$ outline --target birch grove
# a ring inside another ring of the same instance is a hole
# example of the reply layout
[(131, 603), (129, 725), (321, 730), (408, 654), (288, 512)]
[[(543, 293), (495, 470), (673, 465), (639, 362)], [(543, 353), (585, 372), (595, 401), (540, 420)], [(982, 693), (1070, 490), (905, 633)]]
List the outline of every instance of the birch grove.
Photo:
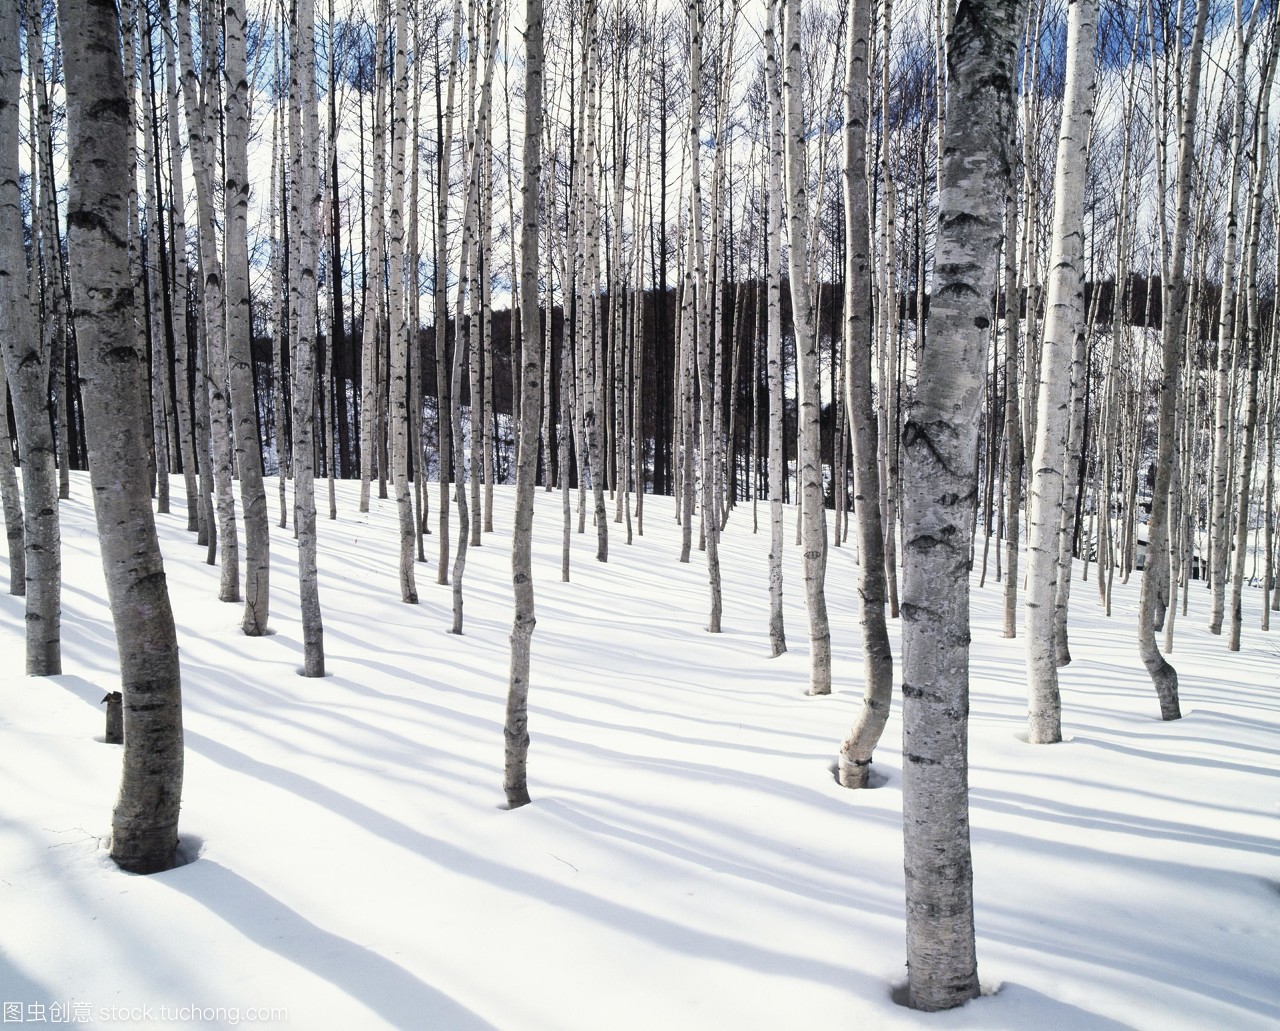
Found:
[[(832, 774), (847, 789), (884, 785), (872, 759), (893, 714), (894, 654), (900, 655), (908, 1004), (928, 1011), (960, 1005), (978, 993), (966, 754), (970, 642), (1001, 635), (1026, 663), (1028, 742), (1069, 740), (1080, 685), (1104, 676), (1071, 637), (1079, 612), (1097, 609), (1155, 685), (1154, 715), (1180, 718), (1178, 648), (1266, 649), (1280, 599), (1278, 162), (1274, 119), (1280, 34), (1273, 8), (1246, 0), (897, 3), (773, 0), (763, 4), (359, 1), (139, 0), (118, 4), (0, 3), (0, 479), (11, 595), (23, 595), (27, 674), (62, 673), (60, 508), (92, 485), (125, 686), (126, 765), (113, 854), (124, 869), (158, 870), (173, 862), (182, 767), (180, 678), (157, 542), (172, 519), (255, 656), (296, 638), (307, 678), (342, 667), (342, 651), (327, 661), (322, 604), (348, 606), (365, 589), (400, 598), (405, 648), (423, 648), (422, 680), (479, 692), (461, 655), (491, 645), (492, 613), (482, 578), (510, 538), (512, 609), (501, 781), (508, 809), (537, 798), (535, 625), (553, 643), (560, 597), (622, 585), (639, 562), (673, 593), (695, 580), (717, 642), (761, 659), (760, 674), (817, 720), (848, 695)], [(328, 584), (320, 539), (369, 555), (368, 584)], [(748, 535), (762, 547), (753, 590), (732, 590), (724, 572)], [(675, 520), (669, 555), (650, 550), (654, 519)], [(672, 683), (695, 698), (702, 685), (674, 654)], [(828, 615), (828, 599), (857, 600), (856, 628)], [(329, 521), (317, 524), (316, 478), (328, 478)], [(422, 643), (447, 630), (451, 666)], [(1112, 604), (1132, 577), (1138, 605)], [(655, 606), (655, 640), (675, 618)], [(844, 796), (855, 820), (869, 795)]]

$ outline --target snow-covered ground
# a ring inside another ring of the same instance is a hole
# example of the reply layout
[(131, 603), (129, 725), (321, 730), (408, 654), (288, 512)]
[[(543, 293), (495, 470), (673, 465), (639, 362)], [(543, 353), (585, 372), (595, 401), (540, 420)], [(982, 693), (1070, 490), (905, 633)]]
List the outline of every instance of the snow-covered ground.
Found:
[(238, 633), (240, 607), (216, 602), (216, 570), (204, 564), (180, 511), (158, 518), (182, 646), (188, 754), (181, 830), (190, 864), (151, 878), (119, 873), (104, 850), (122, 752), (103, 743), (102, 697), (118, 680), (86, 480), (78, 476), (64, 506), (64, 676), (23, 678), (22, 600), (0, 594), (0, 993), (6, 1022), (79, 1021), (98, 1027), (231, 1027), (549, 1031), (961, 1028), (1238, 1029), (1280, 1026), (1280, 637), (1256, 630), (1261, 592), (1247, 590), (1244, 649), (1234, 656), (1204, 630), (1205, 591), (1193, 588), (1191, 617), (1179, 618), (1176, 648), (1185, 719), (1165, 725), (1135, 648), (1136, 583), (1118, 589), (1114, 619), (1100, 616), (1093, 582), (1074, 584), (1073, 664), (1063, 671), (1065, 744), (1044, 748), (1023, 743), (1023, 643), (1000, 638), (1000, 585), (974, 591), (971, 761), (979, 973), (988, 995), (959, 1011), (929, 1017), (897, 1006), (890, 993), (904, 980), (899, 720), (896, 711), (875, 762), (887, 783), (858, 794), (837, 787), (828, 768), (859, 703), (862, 676), (851, 550), (832, 550), (829, 575), (838, 693), (806, 698), (807, 645), (797, 549), (788, 546), (787, 655), (768, 658), (765, 533), (752, 535), (749, 505), (732, 514), (723, 543), (726, 633), (707, 635), (704, 559), (681, 566), (671, 502), (645, 498), (645, 535), (628, 548), (613, 524), (609, 565), (594, 562), (594, 533), (574, 537), (573, 583), (559, 582), (559, 497), (538, 493), (530, 807), (502, 809), (502, 728), (510, 624), (509, 491), (498, 491), (498, 531), (468, 557), (465, 636), (449, 635), (449, 590), (435, 583), (435, 537), (418, 572), (420, 606), (398, 602), (392, 501), (357, 515), (355, 484), (340, 485), (340, 520), (319, 524), (328, 678), (303, 679), (292, 532), (273, 528), (273, 636), (251, 640)]

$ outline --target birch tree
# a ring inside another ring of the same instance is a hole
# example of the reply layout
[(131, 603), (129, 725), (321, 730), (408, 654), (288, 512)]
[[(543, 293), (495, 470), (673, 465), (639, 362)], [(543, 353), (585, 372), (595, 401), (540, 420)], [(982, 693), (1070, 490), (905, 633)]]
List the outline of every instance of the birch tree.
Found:
[(1185, 269), (1190, 221), (1190, 205), (1203, 45), (1209, 0), (1199, 0), (1187, 59), (1187, 79), (1182, 88), (1179, 118), (1174, 226), (1170, 252), (1161, 277), (1162, 345), (1158, 400), (1158, 448), (1145, 562), (1139, 600), (1138, 623), (1139, 654), (1153, 682), (1163, 720), (1180, 719), (1177, 670), (1160, 653), (1154, 634), (1168, 599), (1169, 509), (1175, 459), (1175, 428), (1185, 327), (1187, 287)]
[(304, 654), (303, 676), (322, 677), (325, 673), (322, 614), (319, 600), (316, 549), (316, 513), (314, 493), (314, 441), (316, 361), (318, 217), (321, 203), (318, 144), (319, 133), (315, 75), (314, 20), (315, 0), (292, 0), (290, 11), (290, 146), (292, 166), (292, 187), (290, 191), (290, 231), (294, 252), (290, 273), (293, 392), (293, 452), (295, 495), (295, 526), (298, 545), (298, 568)]
[(801, 0), (785, 0), (783, 33), (785, 57), (783, 82), (789, 260), (788, 267), (791, 291), (799, 399), (800, 443), (799, 448), (801, 541), (811, 652), (809, 695), (829, 694), (831, 690), (831, 637), (825, 596), (826, 540), (825, 498), (821, 449), (821, 408), (818, 349), (812, 306), (813, 291), (810, 274), (806, 152), (801, 59)]
[(710, 612), (708, 630), (713, 633), (721, 632), (722, 601), (719, 553), (720, 505), (715, 493), (716, 440), (721, 428), (713, 405), (717, 389), (711, 339), (713, 307), (711, 293), (714, 274), (708, 276), (708, 260), (702, 213), (701, 118), (703, 20), (701, 0), (689, 0), (686, 6), (689, 38), (690, 94), (690, 124), (688, 140), (690, 176), (690, 223), (694, 258), (693, 265), (695, 282), (698, 385), (701, 405), (701, 499), (701, 505), (710, 592)]
[(270, 598), (270, 536), (253, 372), (247, 221), (250, 190), (247, 150), (250, 131), (249, 88), (246, 65), (246, 21), (245, 0), (224, 0), (224, 77), (226, 82), (225, 157), (225, 225), (226, 341), (233, 436), (244, 521), (244, 613), (241, 626), (245, 635), (260, 636), (267, 632)]
[[(392, 78), (393, 86), (391, 137), (391, 176), (388, 212), (389, 260), (390, 366), (389, 426), (391, 442), (391, 471), (399, 524), (399, 578), (401, 601), (415, 605), (418, 599), (414, 572), (416, 526), (409, 484), (409, 382), (410, 338), (416, 336), (416, 327), (409, 326), (406, 316), (406, 282), (409, 273), (406, 267), (404, 213), (405, 143), (408, 130), (407, 0), (395, 0), (395, 30)], [(409, 282), (416, 291), (416, 273)]]
[(961, 1005), (978, 994), (973, 915), (967, 765), (969, 638), (968, 554), (977, 485), (976, 447), (1005, 194), (1010, 176), (1017, 0), (970, 0), (957, 6), (947, 42), (948, 81), (930, 334), (919, 366), (916, 396), (901, 434), (904, 452), (903, 705), (903, 788), (909, 1002), (915, 1009), (938, 1010)]
[(1067, 64), (1055, 178), (1054, 217), (1046, 313), (1041, 353), (1035, 440), (1030, 481), (1026, 615), (1029, 741), (1036, 744), (1061, 741), (1061, 718), (1055, 637), (1060, 578), (1070, 574), (1061, 564), (1062, 535), (1070, 532), (1070, 513), (1075, 499), (1067, 492), (1068, 436), (1073, 391), (1084, 387), (1071, 381), (1077, 337), (1085, 331), (1083, 247), (1087, 140), (1093, 116), (1097, 0), (1068, 0)]
[(198, 238), (200, 254), (205, 370), (195, 385), (207, 396), (207, 426), (208, 453), (213, 475), (220, 563), (219, 601), (239, 602), (239, 549), (232, 484), (233, 466), (227, 386), (228, 379), (223, 264), (218, 253), (214, 185), (218, 137), (217, 21), (209, 3), (201, 12), (202, 69), (196, 69), (191, 31), (190, 0), (177, 0), (178, 39), (183, 69), (183, 91), (199, 218)]
[(125, 742), (122, 780), (112, 822), (111, 856), (123, 870), (145, 874), (169, 869), (175, 861), (183, 769), (181, 694), (177, 641), (146, 479), (137, 473), (146, 463), (145, 414), (147, 410), (146, 361), (134, 323), (135, 298), (128, 248), (130, 173), (128, 118), (129, 103), (118, 44), (120, 27), (114, 5), (75, 0), (59, 0), (61, 25), (76, 27), (64, 33), (69, 164), (68, 249), (89, 448), (90, 473), (106, 583), (121, 665)]
[(50, 357), (37, 328), (27, 289), (28, 278), (19, 179), (21, 69), (17, 2), (0, 3), (0, 338), (7, 381), (11, 395), (22, 464), (25, 562), (26, 628), (25, 670), (28, 675), (49, 676), (61, 674), (61, 552), (55, 455), (48, 390)]
[[(536, 622), (532, 564), (532, 535), (542, 399), (542, 334), (538, 303), (539, 241), (539, 192), (542, 173), (541, 141), (543, 116), (543, 0), (525, 0), (525, 98), (521, 208), (520, 277), (521, 374), (515, 517), (512, 542), (512, 570), (515, 610), (511, 641), (511, 666), (504, 730), (505, 754), (504, 789), (509, 808), (516, 808), (530, 801), (527, 783), (528, 726), (528, 701), (531, 641)], [(547, 304), (547, 321), (551, 320), (551, 308)]]
[(840, 751), (838, 774), (841, 785), (851, 788), (867, 787), (872, 755), (888, 719), (892, 693), (892, 658), (886, 622), (884, 538), (881, 522), (876, 416), (872, 393), (872, 354), (870, 238), (866, 176), (866, 131), (868, 104), (867, 52), (870, 29), (870, 0), (851, 0), (845, 41), (844, 128), (845, 287), (843, 340), (847, 406), (853, 430), (855, 513), (858, 544), (857, 592), (859, 599), (865, 687), (862, 708)]
[(769, 424), (768, 433), (768, 492), (770, 503), (769, 591), (770, 601), (769, 634), (773, 656), (787, 651), (783, 610), (783, 582), (782, 559), (783, 546), (784, 434), (783, 372), (781, 346), (781, 299), (783, 191), (783, 136), (780, 79), (777, 63), (776, 29), (777, 5), (771, 2), (767, 7), (766, 48), (766, 87), (768, 116), (766, 285), (767, 299), (767, 358)]
[(3, 362), (0, 362), (0, 502), (3, 508), (9, 566), (9, 594), (16, 597), (24, 597), (26, 589), (26, 565), (22, 502), (13, 455), (12, 439), (9, 428), (9, 410), (7, 382), (3, 374)]
[(188, 506), (188, 532), (199, 532), (207, 498), (202, 489), (200, 477), (201, 467), (207, 472), (208, 459), (197, 460), (195, 417), (190, 381), (190, 360), (193, 349), (188, 327), (189, 287), (186, 218), (186, 193), (183, 167), (179, 112), (178, 48), (173, 34), (168, 0), (159, 0), (158, 8), (165, 41), (166, 142), (168, 151), (171, 202), (168, 206), (173, 273), (170, 284), (170, 310), (173, 318), (175, 399), (178, 430)]
[[(1240, 651), (1242, 624), (1242, 597), (1248, 541), (1250, 503), (1253, 480), (1259, 419), (1259, 385), (1263, 362), (1261, 303), (1258, 284), (1258, 254), (1263, 212), (1266, 177), (1265, 171), (1269, 166), (1269, 111), (1280, 43), (1280, 28), (1272, 24), (1271, 38), (1261, 77), (1252, 150), (1252, 187), (1249, 200), (1244, 269), (1247, 364), (1247, 381), (1244, 411), (1245, 417), (1240, 452), (1236, 524), (1234, 528), (1234, 555), (1231, 580), (1228, 650)], [(1267, 607), (1266, 584), (1264, 580), (1263, 609)], [(1274, 455), (1268, 453), (1268, 462), (1274, 462)]]
[(368, 512), (370, 488), (380, 449), (378, 417), (379, 357), (381, 346), (383, 300), (384, 234), (383, 204), (386, 196), (385, 153), (385, 95), (387, 75), (387, 29), (389, 18), (386, 0), (378, 0), (376, 12), (375, 69), (372, 124), (373, 190), (369, 202), (369, 250), (364, 283), (364, 316), (361, 359), (361, 476), (359, 511)]
[(1231, 452), (1228, 446), (1228, 433), (1235, 411), (1230, 403), (1234, 360), (1238, 289), (1236, 275), (1239, 246), (1239, 189), (1243, 171), (1241, 162), (1246, 92), (1245, 74), (1247, 55), (1243, 16), (1243, 0), (1235, 0), (1233, 7), (1232, 33), (1234, 57), (1232, 69), (1232, 114), (1227, 169), (1227, 185), (1217, 351), (1215, 363), (1214, 428), (1211, 492), (1209, 573), (1211, 592), (1209, 631), (1216, 635), (1221, 633), (1224, 615), (1230, 534), (1227, 529), (1229, 465)]

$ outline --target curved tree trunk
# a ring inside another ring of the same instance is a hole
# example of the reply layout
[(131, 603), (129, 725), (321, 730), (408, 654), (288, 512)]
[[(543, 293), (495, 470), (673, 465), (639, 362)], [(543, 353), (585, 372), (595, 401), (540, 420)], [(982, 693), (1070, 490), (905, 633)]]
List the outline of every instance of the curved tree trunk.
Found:
[(60, 23), (77, 27), (65, 34), (69, 164), (68, 245), (93, 492), (106, 582), (121, 663), (125, 737), (122, 782), (113, 817), (111, 856), (126, 871), (145, 874), (170, 868), (175, 860), (183, 768), (181, 695), (177, 640), (146, 481), (136, 473), (145, 464), (146, 362), (134, 325), (135, 300), (128, 255), (129, 137), (127, 125), (128, 98), (117, 48), (119, 26), (114, 6), (78, 0), (60, 0)]
[(867, 787), (873, 752), (887, 723), (892, 695), (893, 663), (885, 616), (886, 593), (883, 531), (880, 518), (877, 426), (872, 390), (872, 340), (870, 310), (869, 218), (867, 208), (865, 135), (868, 104), (867, 50), (870, 27), (870, 0), (852, 0), (846, 42), (844, 203), (846, 215), (844, 326), (844, 361), (846, 372), (846, 405), (852, 423), (855, 507), (859, 562), (857, 584), (859, 598), (865, 685), (862, 708), (840, 750), (838, 774), (841, 785), (851, 788)]

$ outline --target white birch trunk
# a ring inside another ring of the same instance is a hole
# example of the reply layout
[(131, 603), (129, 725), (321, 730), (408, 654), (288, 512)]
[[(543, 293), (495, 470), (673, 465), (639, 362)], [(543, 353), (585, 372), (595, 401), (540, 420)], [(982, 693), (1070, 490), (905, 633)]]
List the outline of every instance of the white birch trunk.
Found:
[(959, 5), (948, 40), (948, 89), (938, 233), (929, 338), (919, 367), (917, 395), (902, 433), (905, 456), (903, 622), (903, 788), (909, 1004), (920, 1010), (940, 1010), (960, 1005), (978, 995), (972, 897), (972, 863), (969, 840), (967, 754), (969, 639), (968, 550), (976, 485), (976, 445), (1005, 196), (1010, 175), (1017, 2), (1011, 0)]
[(125, 742), (121, 785), (113, 817), (111, 856), (122, 869), (139, 874), (169, 869), (175, 861), (183, 769), (181, 694), (177, 641), (147, 484), (137, 473), (145, 463), (146, 364), (134, 321), (135, 298), (128, 249), (130, 174), (127, 92), (116, 45), (120, 26), (113, 6), (78, 0), (60, 0), (61, 24), (77, 28), (65, 34), (69, 166), (68, 245), (93, 492), (106, 582), (121, 665)]
[(9, 563), (9, 594), (16, 597), (24, 597), (26, 589), (26, 564), (22, 501), (13, 457), (12, 440), (9, 430), (9, 410), (7, 380), (4, 374), (4, 363), (0, 360), (0, 502), (3, 508)]
[(831, 637), (825, 597), (825, 578), (827, 541), (820, 425), (821, 411), (818, 349), (812, 307), (813, 294), (808, 253), (808, 228), (807, 173), (801, 56), (801, 0), (786, 0), (784, 8), (784, 122), (788, 208), (789, 270), (796, 349), (799, 404), (799, 486), (802, 497), (800, 515), (806, 607), (808, 613), (811, 656), (809, 695), (823, 695), (831, 693)]
[(19, 103), (21, 84), (17, 3), (0, 4), (0, 341), (8, 384), (11, 391), (22, 466), (26, 572), (26, 674), (40, 676), (60, 675), (61, 565), (54, 436), (51, 429), (48, 388), (49, 356), (41, 341), (27, 291), (28, 272), (23, 240), (23, 224), (19, 182)]
[(1169, 259), (1162, 274), (1162, 339), (1158, 418), (1159, 439), (1151, 513), (1148, 525), (1148, 541), (1139, 601), (1138, 624), (1139, 653), (1156, 689), (1162, 720), (1180, 719), (1177, 671), (1161, 654), (1154, 636), (1168, 596), (1169, 497), (1173, 482), (1176, 411), (1185, 326), (1186, 290), (1185, 264), (1192, 188), (1192, 171), (1202, 52), (1209, 0), (1199, 0), (1189, 51), (1187, 78), (1182, 90), (1174, 230)]
[[(540, 146), (543, 114), (543, 0), (525, 0), (525, 102), (520, 267), (521, 378), (515, 515), (512, 548), (512, 569), (515, 612), (511, 637), (512, 652), (504, 731), (505, 752), (504, 787), (508, 807), (515, 808), (530, 802), (527, 780), (528, 732), (528, 701), (531, 641), (536, 622), (532, 564), (532, 534), (542, 398), (542, 338), (538, 301), (539, 248), (538, 243), (539, 196), (542, 166)], [(550, 323), (551, 309), (548, 303), (547, 318)]]
[(1059, 578), (1067, 573), (1061, 566), (1061, 535), (1069, 524), (1068, 509), (1073, 500), (1066, 491), (1066, 469), (1076, 343), (1084, 322), (1083, 218), (1087, 144), (1093, 113), (1097, 0), (1069, 0), (1066, 77), (1061, 128), (1058, 136), (1054, 216), (1047, 304), (1040, 368), (1035, 439), (1029, 488), (1030, 513), (1028, 535), (1026, 613), (1029, 742), (1050, 743), (1061, 741), (1061, 717), (1055, 639)]
[(1214, 425), (1209, 538), (1209, 564), (1211, 595), (1209, 630), (1216, 635), (1221, 634), (1227, 588), (1227, 571), (1232, 533), (1228, 526), (1228, 492), (1230, 456), (1229, 427), (1234, 419), (1235, 406), (1230, 403), (1238, 295), (1236, 272), (1239, 243), (1239, 187), (1242, 174), (1241, 159), (1245, 102), (1245, 70), (1247, 54), (1243, 26), (1243, 0), (1235, 0), (1233, 7), (1233, 66), (1232, 115), (1227, 173), (1228, 180), (1225, 219), (1217, 348), (1214, 383)]
[(411, 276), (406, 266), (404, 213), (405, 147), (408, 129), (407, 106), (408, 102), (407, 39), (408, 33), (407, 0), (394, 0), (395, 37), (392, 76), (391, 160), (388, 223), (390, 280), (389, 284), (390, 344), (389, 426), (391, 442), (391, 472), (397, 510), (400, 542), (398, 576), (402, 603), (416, 604), (418, 600), (414, 571), (416, 528), (408, 477), (410, 412), (408, 383), (411, 340), (416, 334), (406, 319), (406, 281), (416, 291), (416, 273)]
[(315, 74), (314, 21), (314, 0), (292, 0), (291, 25), (290, 135), (292, 166), (292, 188), (290, 192), (290, 215), (297, 260), (291, 268), (293, 400), (293, 450), (295, 493), (295, 523), (298, 546), (298, 569), (304, 652), (303, 676), (324, 677), (325, 673), (322, 614), (319, 600), (316, 552), (316, 513), (314, 491), (314, 442), (316, 359), (317, 290), (316, 264), (321, 196), (318, 170), (319, 132)]
[(378, 357), (381, 346), (383, 293), (384, 241), (385, 234), (383, 205), (386, 197), (385, 151), (386, 135), (385, 118), (387, 29), (389, 18), (386, 0), (379, 0), (375, 14), (375, 85), (372, 116), (373, 188), (369, 198), (368, 257), (365, 271), (361, 357), (361, 473), (359, 512), (368, 512), (371, 485), (380, 450), (378, 413), (379, 371)]
[[(1228, 650), (1240, 651), (1242, 624), (1242, 593), (1245, 574), (1253, 471), (1256, 461), (1256, 446), (1259, 417), (1259, 382), (1263, 364), (1262, 347), (1262, 331), (1258, 282), (1258, 253), (1264, 203), (1265, 169), (1269, 168), (1269, 107), (1277, 60), (1277, 49), (1280, 45), (1280, 31), (1273, 26), (1271, 44), (1267, 57), (1258, 96), (1258, 106), (1253, 149), (1253, 185), (1250, 199), (1244, 277), (1246, 296), (1246, 341), (1248, 361), (1244, 427), (1240, 453), (1236, 524), (1234, 528), (1235, 545), (1231, 581)], [(1264, 585), (1262, 608), (1266, 608), (1266, 589)]]
[(850, 6), (845, 55), (844, 202), (846, 217), (844, 322), (843, 341), (846, 376), (846, 405), (853, 431), (855, 512), (859, 560), (857, 577), (865, 685), (862, 708), (841, 747), (837, 772), (841, 785), (851, 788), (867, 787), (873, 751), (887, 724), (892, 696), (893, 661), (885, 617), (884, 537), (880, 519), (880, 485), (878, 481), (876, 423), (872, 392), (870, 294), (870, 238), (866, 188), (866, 129), (868, 105), (867, 48), (870, 29), (870, 0), (853, 0)]
[(688, 0), (686, 7), (689, 35), (690, 101), (689, 156), (690, 180), (690, 219), (694, 256), (693, 269), (695, 280), (698, 384), (701, 407), (700, 466), (701, 489), (700, 499), (705, 540), (710, 596), (709, 633), (721, 632), (722, 603), (719, 555), (720, 503), (715, 491), (716, 441), (721, 430), (714, 402), (717, 388), (711, 341), (713, 308), (711, 277), (707, 273), (707, 248), (703, 231), (701, 168), (701, 113), (703, 20), (700, 0)]
[(201, 292), (205, 346), (205, 376), (195, 386), (207, 394), (207, 429), (213, 478), (220, 560), (219, 601), (239, 602), (239, 550), (232, 482), (233, 478), (230, 415), (227, 394), (228, 378), (223, 270), (218, 254), (214, 191), (218, 113), (216, 61), (217, 20), (212, 17), (210, 2), (201, 13), (201, 37), (204, 65), (202, 75), (195, 67), (190, 25), (190, 0), (178, 0), (178, 38), (182, 58), (185, 107), (199, 214), (199, 240), (202, 288)]
[(787, 651), (783, 610), (783, 582), (782, 555), (784, 544), (783, 519), (784, 429), (783, 374), (781, 347), (781, 298), (783, 191), (783, 132), (781, 106), (781, 80), (777, 58), (777, 3), (769, 3), (765, 40), (766, 79), (769, 109), (769, 119), (766, 282), (767, 302), (767, 364), (769, 417), (767, 470), (770, 513), (769, 588), (770, 606), (769, 633), (772, 653), (775, 657)]
[(249, 90), (246, 66), (246, 13), (244, 0), (228, 0), (224, 3), (226, 103), (225, 160), (226, 345), (236, 466), (239, 472), (244, 526), (244, 611), (241, 628), (248, 637), (267, 633), (270, 597), (270, 536), (254, 385), (247, 226), (250, 189), (247, 150), (250, 127)]
[(188, 332), (189, 280), (185, 208), (186, 198), (185, 181), (182, 170), (177, 63), (177, 47), (173, 38), (168, 0), (159, 0), (159, 11), (165, 41), (166, 139), (169, 156), (170, 186), (170, 240), (174, 259), (170, 298), (174, 337), (174, 369), (177, 423), (188, 507), (188, 532), (199, 532), (205, 503), (199, 478), (202, 462), (197, 458), (195, 420), (189, 370), (193, 345)]

